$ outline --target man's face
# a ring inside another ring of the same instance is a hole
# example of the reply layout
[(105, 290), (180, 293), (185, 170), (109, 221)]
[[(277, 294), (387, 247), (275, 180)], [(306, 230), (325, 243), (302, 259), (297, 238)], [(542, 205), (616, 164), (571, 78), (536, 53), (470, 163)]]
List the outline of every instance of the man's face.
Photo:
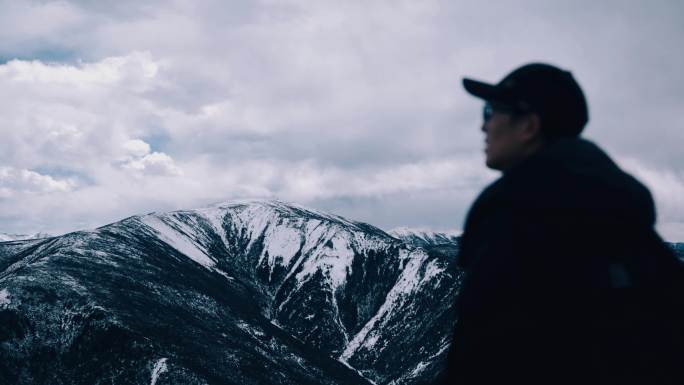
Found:
[(485, 120), (483, 123), (482, 130), (486, 135), (485, 141), (486, 165), (492, 169), (504, 171), (523, 157), (526, 143), (522, 134), (522, 121), (518, 119), (514, 119), (514, 115), (511, 112), (499, 107), (489, 105), (484, 108), (491, 108), (491, 110), (485, 112)]

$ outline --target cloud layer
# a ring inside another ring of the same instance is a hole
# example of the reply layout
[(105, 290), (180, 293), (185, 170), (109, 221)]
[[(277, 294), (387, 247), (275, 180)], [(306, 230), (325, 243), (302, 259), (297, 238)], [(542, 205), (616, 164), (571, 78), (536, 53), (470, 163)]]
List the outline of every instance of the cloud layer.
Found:
[(683, 53), (677, 48), (684, 28), (674, 15), (682, 13), (678, 2), (593, 4), (565, 6), (530, 0), (522, 4), (437, 1), (310, 2), (300, 1), (173, 1), (169, 2), (1, 1), (0, 59), (0, 154), (0, 231), (16, 233), (43, 231), (60, 232), (93, 227), (140, 212), (195, 207), (212, 202), (244, 197), (277, 197), (329, 210), (387, 228), (405, 225), (458, 230), (476, 194), (498, 175), (483, 165), (478, 102), (460, 90), (460, 78), (467, 75), (495, 82), (516, 65), (541, 59), (571, 69), (584, 87), (590, 102), (591, 121), (586, 133), (652, 189), (658, 205), (659, 228), (666, 238), (684, 240), (682, 151), (684, 118), (677, 111), (684, 101)]

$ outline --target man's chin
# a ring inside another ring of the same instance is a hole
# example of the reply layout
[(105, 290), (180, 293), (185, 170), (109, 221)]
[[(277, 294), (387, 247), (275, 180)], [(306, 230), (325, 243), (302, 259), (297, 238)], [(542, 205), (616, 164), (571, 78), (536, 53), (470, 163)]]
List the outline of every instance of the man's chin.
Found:
[(497, 161), (492, 159), (491, 159), (488, 157), (485, 162), (486, 166), (491, 169), (496, 170), (501, 170), (501, 168)]

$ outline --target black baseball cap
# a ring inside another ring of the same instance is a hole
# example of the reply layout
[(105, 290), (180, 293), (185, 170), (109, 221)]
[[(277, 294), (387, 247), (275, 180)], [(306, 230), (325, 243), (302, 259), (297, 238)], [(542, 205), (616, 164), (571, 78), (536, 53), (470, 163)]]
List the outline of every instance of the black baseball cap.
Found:
[(530, 63), (517, 68), (507, 75), (498, 84), (491, 84), (467, 78), (463, 78), (463, 86), (470, 94), (490, 102), (503, 104), (514, 108), (522, 112), (534, 112), (539, 114), (542, 122), (542, 129), (549, 137), (572, 136), (578, 136), (588, 121), (588, 110), (584, 93), (570, 72), (545, 63)]

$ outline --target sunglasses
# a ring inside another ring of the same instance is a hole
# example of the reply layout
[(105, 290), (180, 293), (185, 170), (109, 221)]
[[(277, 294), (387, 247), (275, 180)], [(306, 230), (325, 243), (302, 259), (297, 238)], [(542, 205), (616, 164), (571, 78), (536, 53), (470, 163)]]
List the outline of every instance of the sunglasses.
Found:
[(516, 108), (516, 107), (500, 103), (494, 103), (489, 101), (485, 103), (483, 110), (483, 118), (485, 122), (491, 119), (494, 113), (497, 112), (509, 114), (516, 114), (525, 113), (531, 111), (528, 109)]
[(483, 118), (485, 122), (489, 121), (492, 117), (495, 112), (499, 112), (511, 114), (516, 112), (517, 110), (513, 107), (498, 103), (486, 102), (483, 109)]

